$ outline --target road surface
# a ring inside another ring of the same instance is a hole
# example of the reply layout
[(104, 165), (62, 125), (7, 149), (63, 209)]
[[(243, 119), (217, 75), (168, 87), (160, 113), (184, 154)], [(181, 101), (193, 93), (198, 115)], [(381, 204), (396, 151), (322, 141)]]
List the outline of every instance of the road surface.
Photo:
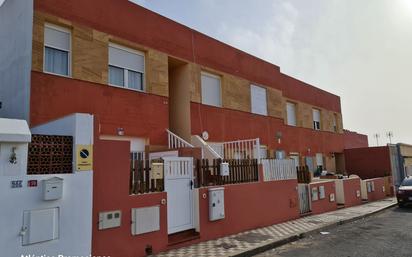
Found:
[(364, 257), (395, 257), (399, 256), (412, 257), (412, 206), (402, 209), (395, 207), (361, 220), (339, 226), (323, 232), (330, 232), (326, 235), (316, 234), (303, 239), (257, 255), (255, 257), (331, 257), (355, 257), (359, 256)]

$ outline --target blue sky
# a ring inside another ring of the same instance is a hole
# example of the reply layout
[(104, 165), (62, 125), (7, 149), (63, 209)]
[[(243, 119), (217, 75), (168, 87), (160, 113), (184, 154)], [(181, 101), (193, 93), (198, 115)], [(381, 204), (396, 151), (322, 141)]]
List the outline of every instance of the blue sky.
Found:
[(412, 0), (284, 0), (159, 0), (133, 0), (138, 4), (176, 21), (275, 64), (281, 67), (282, 72), (341, 96), (345, 128), (368, 134), (370, 145), (376, 145), (376, 141), (372, 136), (375, 132), (380, 134), (380, 145), (385, 144), (389, 141), (385, 136), (385, 131), (394, 131), (394, 141), (412, 144), (412, 80), (410, 75), (412, 71)]

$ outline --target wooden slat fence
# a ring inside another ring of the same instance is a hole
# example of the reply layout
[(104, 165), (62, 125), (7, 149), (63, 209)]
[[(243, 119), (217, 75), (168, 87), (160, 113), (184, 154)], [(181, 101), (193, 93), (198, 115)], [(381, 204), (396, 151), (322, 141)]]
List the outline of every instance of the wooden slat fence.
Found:
[(130, 163), (130, 194), (140, 194), (156, 192), (164, 192), (164, 179), (152, 179), (150, 176), (151, 166), (149, 160), (135, 159), (131, 158)]
[[(255, 182), (259, 180), (258, 163), (258, 159), (228, 160), (215, 159), (210, 164), (208, 159), (196, 160), (195, 179), (195, 187), (202, 187), (218, 185), (236, 184), (245, 183)], [(223, 162), (229, 162), (229, 176), (220, 176), (220, 164)]]
[(261, 160), (263, 168), (264, 180), (265, 181), (275, 181), (282, 180), (297, 179), (297, 169), (296, 169), (294, 160), (285, 159), (279, 160), (281, 159), (263, 159)]
[(298, 183), (303, 183), (307, 184), (311, 182), (311, 175), (308, 166), (300, 166), (295, 169), (297, 169), (297, 173)]

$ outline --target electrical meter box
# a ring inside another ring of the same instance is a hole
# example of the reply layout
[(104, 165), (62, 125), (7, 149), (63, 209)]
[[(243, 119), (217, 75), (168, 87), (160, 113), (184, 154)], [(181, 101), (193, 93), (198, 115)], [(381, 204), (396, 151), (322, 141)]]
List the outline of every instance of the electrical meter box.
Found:
[(225, 188), (222, 187), (218, 188), (213, 188), (209, 189), (209, 220), (212, 221), (223, 219), (225, 218), (224, 195), (224, 189)]
[(63, 179), (58, 177), (54, 177), (49, 179), (41, 181), (43, 182), (43, 200), (48, 201), (61, 199), (63, 194)]
[(0, 118), (0, 176), (17, 176), (24, 175), (26, 172), (27, 165), (28, 147), (28, 143), (31, 142), (31, 133), (28, 126), (26, 121), (22, 120), (8, 119)]
[(225, 162), (222, 162), (220, 165), (220, 175), (223, 176), (229, 176), (230, 174), (229, 167), (229, 163)]
[(151, 178), (154, 179), (163, 179), (163, 167), (164, 167), (163, 163), (152, 163), (151, 172)]

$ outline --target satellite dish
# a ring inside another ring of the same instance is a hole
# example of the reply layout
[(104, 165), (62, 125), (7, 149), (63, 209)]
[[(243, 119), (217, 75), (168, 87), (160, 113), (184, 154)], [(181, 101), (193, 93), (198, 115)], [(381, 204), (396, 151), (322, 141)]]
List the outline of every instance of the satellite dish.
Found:
[(203, 140), (207, 141), (209, 139), (209, 135), (207, 131), (203, 131), (205, 132), (202, 132), (202, 136)]

